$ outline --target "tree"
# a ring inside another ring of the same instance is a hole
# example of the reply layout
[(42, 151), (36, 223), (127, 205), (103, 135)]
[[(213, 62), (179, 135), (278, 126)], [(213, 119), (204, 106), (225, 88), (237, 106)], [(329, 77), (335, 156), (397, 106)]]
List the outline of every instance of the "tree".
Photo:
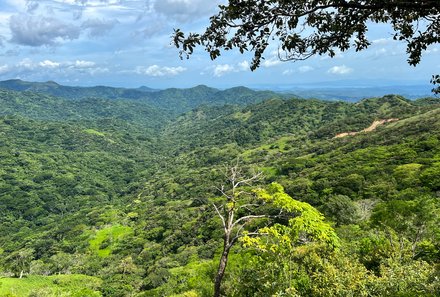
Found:
[[(266, 214), (255, 214), (255, 210), (260, 204), (250, 201), (249, 203), (249, 192), (242, 190), (243, 186), (249, 185), (254, 181), (258, 179), (261, 173), (257, 173), (249, 177), (245, 177), (238, 163), (231, 167), (227, 175), (229, 190), (224, 185), (217, 189), (221, 192), (223, 199), (221, 207), (213, 203), (216, 212), (221, 220), (224, 232), (223, 239), (223, 249), (220, 257), (219, 264), (215, 278), (214, 285), (214, 297), (220, 296), (222, 279), (223, 279), (227, 264), (230, 250), (240, 237), (245, 226), (253, 220), (266, 217)], [(243, 210), (248, 214), (243, 215)]]
[(34, 256), (35, 250), (31, 248), (23, 248), (10, 254), (5, 260), (7, 263), (7, 265), (14, 274), (17, 277), (22, 278), (25, 272), (27, 272), (30, 270), (30, 266), (31, 262), (34, 258)]
[(440, 94), (440, 75), (436, 74), (438, 75), (433, 75), (431, 81), (432, 84), (436, 86), (437, 87), (433, 88), (432, 92), (436, 94)]
[[(365, 49), (371, 44), (366, 35), (370, 23), (387, 23), (391, 25), (394, 31), (393, 39), (405, 42), (407, 47), (408, 63), (414, 66), (420, 62), (422, 54), (429, 46), (440, 42), (440, 0), (417, 0), (413, 1), (397, 0), (299, 0), (293, 1), (281, 0), (229, 0), (227, 5), (220, 5), (218, 14), (210, 17), (210, 24), (202, 34), (192, 33), (186, 35), (176, 28), (173, 36), (174, 44), (181, 49), (181, 56), (189, 57), (196, 46), (203, 46), (213, 60), (221, 55), (221, 50), (230, 50), (236, 48), (242, 53), (250, 50), (254, 55), (251, 65), (252, 70), (258, 68), (270, 41), (278, 42), (278, 55), (281, 60), (303, 60), (315, 55), (327, 55), (334, 58), (337, 50), (345, 51), (352, 47), (357, 51)], [(434, 75), (431, 81), (436, 87), (433, 91), (440, 93), (440, 79), (438, 75)]]
[(355, 223), (360, 219), (360, 210), (356, 205), (348, 196), (342, 195), (331, 195), (323, 204), (322, 210), (328, 218), (330, 218), (335, 221), (338, 226)]
[(435, 243), (436, 234), (440, 231), (438, 228), (440, 220), (438, 213), (438, 201), (428, 196), (421, 196), (416, 199), (408, 201), (396, 200), (378, 204), (373, 213), (371, 219), (372, 224), (383, 228), (387, 232), (395, 231), (399, 239), (400, 248), (402, 251), (405, 241), (409, 242), (413, 256), (415, 258), (418, 246), (422, 241)]
[[(214, 284), (214, 297), (220, 296), (222, 280), (225, 272), (230, 251), (234, 244), (241, 238), (246, 245), (258, 244), (261, 248), (263, 238), (269, 236), (277, 243), (270, 247), (271, 250), (282, 241), (289, 241), (288, 248), (312, 241), (321, 241), (336, 246), (338, 241), (335, 232), (324, 220), (323, 215), (309, 204), (295, 200), (285, 193), (281, 185), (274, 183), (269, 186), (268, 190), (260, 189), (249, 191), (245, 188), (259, 178), (262, 173), (256, 173), (247, 178), (238, 164), (230, 168), (227, 177), (229, 188), (223, 186), (217, 189), (222, 193), (222, 205), (213, 204), (214, 208), (222, 223), (224, 233), (223, 238), (223, 248), (220, 258)], [(255, 220), (264, 220), (265, 226), (260, 225)], [(254, 230), (246, 230), (253, 223)], [(263, 208), (266, 204), (269, 208)]]
[(298, 271), (297, 256), (303, 254), (309, 250), (320, 250), (320, 254), (327, 250), (331, 251), (339, 246), (339, 240), (335, 232), (331, 226), (324, 221), (324, 216), (316, 209), (307, 203), (293, 199), (289, 195), (285, 193), (283, 188), (280, 184), (272, 183), (265, 189), (256, 189), (255, 192), (258, 198), (275, 207), (280, 210), (280, 215), (277, 216), (272, 225), (258, 229), (257, 235), (251, 236), (246, 231), (241, 239), (245, 247), (252, 247), (257, 249), (261, 253), (264, 258), (263, 266), (267, 267), (269, 279), (274, 276), (270, 282), (273, 291), (261, 293), (268, 296), (302, 295), (297, 293), (295, 282)]

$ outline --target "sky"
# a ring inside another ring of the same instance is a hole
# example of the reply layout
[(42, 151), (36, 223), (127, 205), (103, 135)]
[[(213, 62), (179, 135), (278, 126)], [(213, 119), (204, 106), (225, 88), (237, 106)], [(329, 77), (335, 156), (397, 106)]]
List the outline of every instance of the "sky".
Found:
[(219, 88), (226, 88), (240, 85), (257, 88), (283, 88), (320, 85), (357, 86), (429, 84), (430, 75), (440, 73), (440, 44), (432, 46), (424, 53), (421, 63), (417, 67), (409, 66), (406, 62), (405, 44), (392, 40), (392, 29), (386, 25), (371, 25), (368, 35), (372, 43), (368, 50), (356, 53), (352, 51), (338, 53), (333, 59), (323, 56), (313, 57), (305, 61), (291, 62), (280, 62), (277, 57), (277, 43), (270, 46), (261, 67), (253, 72), (249, 70), (250, 55), (231, 50), (212, 62), (204, 49), (199, 49), (189, 59), (180, 60), (178, 50), (171, 43), (171, 36), (175, 27), (187, 32), (201, 32), (208, 24), (210, 16), (214, 14), (223, 0), (10, 0), (1, 0), (0, 5), (0, 80), (19, 79), (30, 81), (55, 81), (63, 85), (82, 86), (104, 85), (122, 87), (134, 87), (145, 86), (153, 88), (190, 87), (202, 84)]

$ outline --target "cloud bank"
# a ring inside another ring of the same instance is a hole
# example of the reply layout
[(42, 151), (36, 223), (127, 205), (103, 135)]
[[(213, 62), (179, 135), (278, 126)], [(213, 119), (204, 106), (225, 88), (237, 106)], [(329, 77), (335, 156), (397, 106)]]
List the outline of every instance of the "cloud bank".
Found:
[(21, 15), (13, 15), (10, 19), (10, 28), (12, 35), (11, 42), (21, 45), (32, 46), (53, 45), (59, 41), (66, 40), (73, 40), (78, 38), (80, 34), (80, 28), (52, 17)]

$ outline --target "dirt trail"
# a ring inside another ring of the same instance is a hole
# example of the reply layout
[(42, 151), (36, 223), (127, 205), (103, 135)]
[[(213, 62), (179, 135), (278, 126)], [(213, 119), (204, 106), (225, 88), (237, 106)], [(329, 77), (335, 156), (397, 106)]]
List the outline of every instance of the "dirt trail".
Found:
[(375, 130), (378, 126), (386, 124), (386, 123), (399, 121), (399, 119), (395, 118), (390, 118), (392, 119), (388, 119), (378, 120), (374, 121), (369, 127), (358, 132), (346, 132), (337, 134), (334, 138), (340, 138), (348, 136), (352, 136), (363, 132), (370, 132)]

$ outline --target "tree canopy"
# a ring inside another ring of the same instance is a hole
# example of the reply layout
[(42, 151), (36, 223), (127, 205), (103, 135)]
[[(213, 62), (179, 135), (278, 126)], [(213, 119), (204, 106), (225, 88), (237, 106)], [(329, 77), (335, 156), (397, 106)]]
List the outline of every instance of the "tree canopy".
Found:
[[(440, 0), (418, 0), (414, 1), (396, 0), (299, 0), (295, 1), (279, 0), (229, 0), (227, 5), (219, 5), (220, 11), (210, 18), (210, 24), (202, 34), (192, 32), (187, 35), (177, 28), (173, 37), (175, 45), (181, 49), (181, 56), (189, 57), (196, 46), (203, 46), (213, 60), (219, 56), (222, 50), (230, 50), (236, 48), (242, 53), (249, 50), (254, 55), (251, 65), (252, 70), (258, 68), (268, 46), (271, 42), (278, 42), (278, 55), (281, 60), (303, 60), (315, 55), (327, 55), (334, 58), (337, 50), (344, 51), (353, 48), (357, 51), (365, 49), (372, 43), (367, 36), (368, 27), (372, 23), (389, 23), (394, 30), (393, 39), (405, 42), (408, 56), (408, 64), (415, 66), (420, 62), (423, 53), (429, 46), (440, 42)], [(437, 76), (433, 76), (432, 83), (439, 85)], [(440, 92), (438, 86), (435, 91)]]
[[(355, 103), (301, 99), (270, 99), (272, 94), (239, 88), (216, 92), (202, 86), (184, 91), (163, 91), (159, 97), (147, 97), (141, 100), (107, 97), (71, 100), (49, 96), (47, 88), (38, 93), (1, 90), (0, 95), (0, 267), (1, 279), (0, 296), (195, 296), (214, 296), (213, 282), (225, 244), (225, 228), (230, 231), (229, 243), (239, 240), (230, 250), (221, 289), (225, 296), (439, 296), (440, 238), (440, 98), (425, 98), (412, 101), (395, 95), (368, 99)], [(370, 131), (334, 138), (337, 134), (367, 130), (376, 119), (397, 119)], [(242, 175), (224, 170), (224, 164), (232, 164), (238, 157), (242, 166)], [(256, 191), (253, 183), (249, 186), (254, 170), (262, 173)], [(170, 108), (162, 109), (156, 104), (160, 100)]]

